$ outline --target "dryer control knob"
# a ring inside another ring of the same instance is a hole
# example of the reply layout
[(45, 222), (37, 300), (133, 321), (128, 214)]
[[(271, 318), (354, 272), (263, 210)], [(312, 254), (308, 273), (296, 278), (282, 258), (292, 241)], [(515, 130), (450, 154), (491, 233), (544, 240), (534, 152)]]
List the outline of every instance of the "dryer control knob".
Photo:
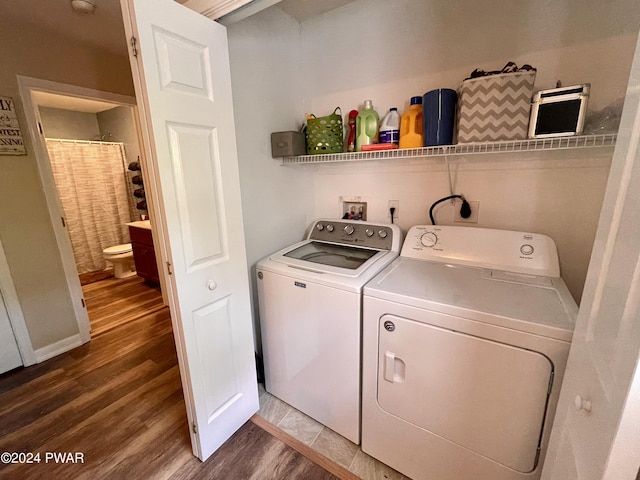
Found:
[(329, 232), (333, 232), (334, 230), (334, 226), (330, 224), (329, 223), (326, 227), (327, 231)]
[(374, 234), (374, 230), (369, 228), (368, 227), (365, 231), (366, 236), (368, 237), (372, 237)]
[(388, 234), (386, 230), (380, 230), (378, 233), (379, 237), (384, 239), (385, 238), (386, 238)]
[(438, 240), (438, 238), (436, 234), (432, 232), (427, 232), (422, 235), (420, 239), (421, 244), (426, 247), (431, 247), (435, 246)]
[(316, 228), (319, 232), (320, 231), (324, 230), (324, 225), (322, 223), (318, 223), (316, 226)]
[(354, 230), (354, 229), (353, 225), (346, 225), (344, 228), (344, 232), (348, 235), (349, 235), (353, 234)]

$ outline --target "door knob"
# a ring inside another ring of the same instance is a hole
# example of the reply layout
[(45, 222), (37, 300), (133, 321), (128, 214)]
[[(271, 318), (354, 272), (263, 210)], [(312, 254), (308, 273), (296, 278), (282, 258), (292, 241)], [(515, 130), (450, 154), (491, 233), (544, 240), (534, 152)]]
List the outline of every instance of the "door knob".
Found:
[(217, 287), (217, 283), (212, 280), (210, 280), (207, 285), (207, 288), (212, 291), (216, 289)]
[(585, 398), (580, 395), (576, 395), (575, 399), (574, 400), (574, 407), (579, 411), (583, 411), (589, 413), (590, 413), (592, 409), (592, 405), (591, 401)]

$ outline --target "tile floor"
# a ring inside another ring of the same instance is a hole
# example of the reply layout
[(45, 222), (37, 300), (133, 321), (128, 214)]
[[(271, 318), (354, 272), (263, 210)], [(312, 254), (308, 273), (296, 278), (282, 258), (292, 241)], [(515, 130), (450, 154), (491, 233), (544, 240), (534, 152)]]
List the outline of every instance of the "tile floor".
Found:
[(364, 480), (409, 480), (408, 478), (384, 464), (366, 454), (356, 445), (328, 428), (265, 391), (262, 385), (259, 385), (260, 407), (258, 415), (335, 462), (346, 468)]

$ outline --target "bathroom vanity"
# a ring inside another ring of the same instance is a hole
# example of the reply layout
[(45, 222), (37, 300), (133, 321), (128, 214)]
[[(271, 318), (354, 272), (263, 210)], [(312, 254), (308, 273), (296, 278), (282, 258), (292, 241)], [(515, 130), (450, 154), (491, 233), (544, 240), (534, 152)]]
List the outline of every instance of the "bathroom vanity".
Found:
[(151, 228), (149, 220), (127, 223), (129, 230), (134, 259), (137, 275), (150, 282), (159, 283), (159, 277), (153, 241)]

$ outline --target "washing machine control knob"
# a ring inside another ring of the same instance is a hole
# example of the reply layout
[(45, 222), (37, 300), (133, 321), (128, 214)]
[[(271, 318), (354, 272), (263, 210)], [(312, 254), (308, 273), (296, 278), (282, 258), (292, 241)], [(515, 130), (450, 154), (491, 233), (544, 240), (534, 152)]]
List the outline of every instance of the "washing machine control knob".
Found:
[(423, 246), (428, 247), (432, 247), (436, 245), (438, 240), (438, 238), (436, 234), (432, 232), (426, 232), (421, 236), (420, 241)]
[(324, 225), (322, 223), (318, 223), (316, 226), (316, 228), (319, 232), (320, 231), (324, 230)]
[(524, 255), (528, 256), (534, 253), (534, 248), (532, 245), (528, 244), (523, 244), (520, 248), (520, 252)]
[(344, 232), (348, 235), (349, 235), (353, 234), (354, 230), (354, 229), (353, 225), (346, 225), (344, 228)]
[(379, 237), (384, 239), (385, 238), (386, 238), (388, 234), (386, 230), (380, 230), (378, 233)]
[(368, 227), (365, 231), (366, 236), (368, 237), (372, 237), (374, 234), (374, 230), (369, 228)]
[(328, 224), (327, 223), (326, 228), (328, 232), (333, 232), (334, 230), (334, 226), (330, 224)]

